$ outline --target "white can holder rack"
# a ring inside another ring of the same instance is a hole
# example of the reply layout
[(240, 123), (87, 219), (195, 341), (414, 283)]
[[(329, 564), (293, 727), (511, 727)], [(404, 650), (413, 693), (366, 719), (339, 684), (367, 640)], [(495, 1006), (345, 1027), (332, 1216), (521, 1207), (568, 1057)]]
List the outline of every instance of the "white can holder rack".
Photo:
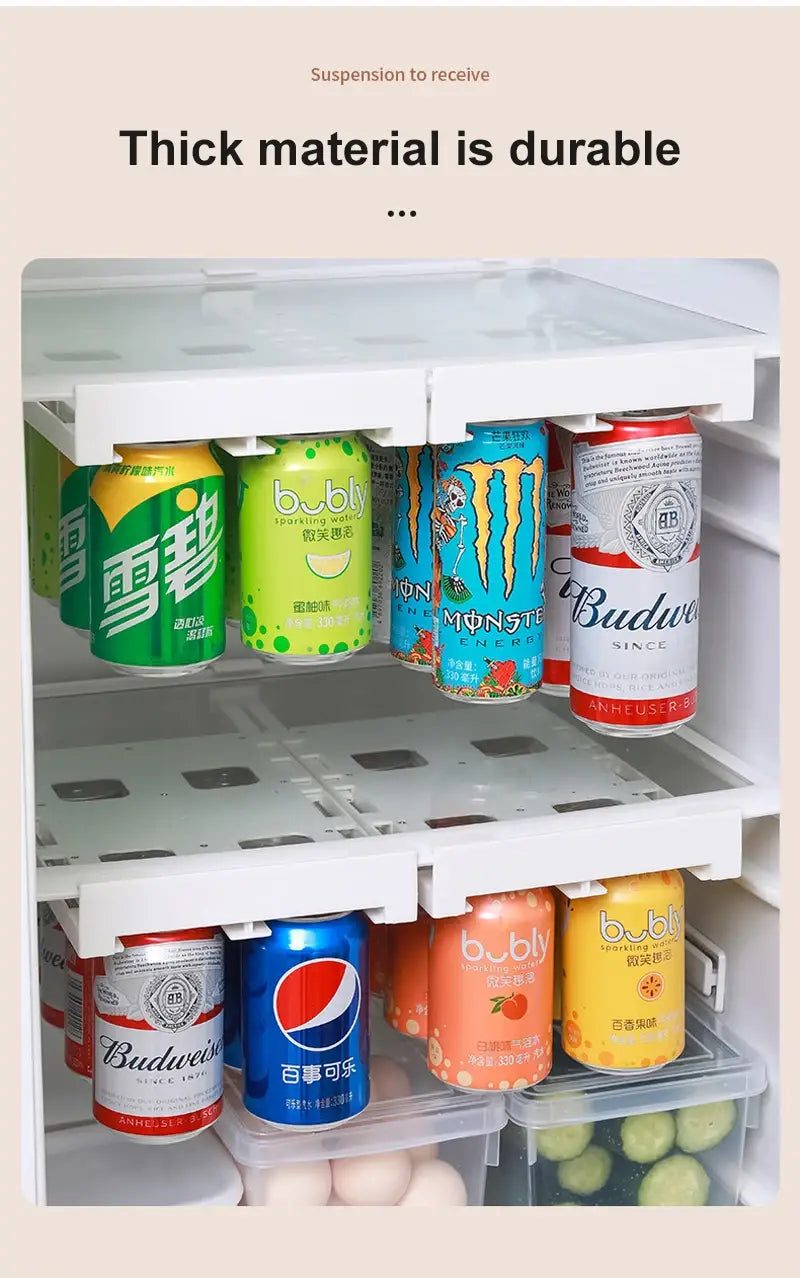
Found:
[(455, 442), (465, 439), (468, 423), (550, 416), (581, 430), (593, 429), (596, 412), (688, 405), (711, 423), (752, 421), (757, 361), (777, 354), (773, 337), (580, 278), (531, 262), (469, 264), (444, 270), (421, 264), (416, 274), (402, 276), (350, 263), (312, 279), (302, 272), (196, 273), (166, 285), (158, 275), (120, 285), (120, 280), (74, 279), (62, 287), (23, 288), (23, 395), (26, 419), (77, 465), (110, 463), (119, 444), (209, 438), (236, 455), (262, 453), (264, 435), (360, 431), (382, 446)]
[[(538, 696), (514, 708), (461, 706), (441, 698), (427, 676), (369, 654), (334, 671), (298, 673), (254, 660), (246, 676), (232, 672), (181, 681), (114, 679), (37, 696), (37, 896), (51, 903), (72, 944), (83, 957), (112, 953), (120, 935), (218, 923), (234, 938), (259, 933), (269, 918), (362, 909), (376, 921), (401, 922), (415, 918), (419, 903), (436, 917), (464, 913), (471, 895), (555, 884), (570, 896), (602, 892), (602, 877), (678, 867), (705, 879), (736, 878), (742, 871), (742, 823), (778, 812), (778, 788), (688, 729), (650, 742), (612, 741), (577, 725), (561, 701)], [(71, 696), (80, 696), (81, 716), (69, 715)]]

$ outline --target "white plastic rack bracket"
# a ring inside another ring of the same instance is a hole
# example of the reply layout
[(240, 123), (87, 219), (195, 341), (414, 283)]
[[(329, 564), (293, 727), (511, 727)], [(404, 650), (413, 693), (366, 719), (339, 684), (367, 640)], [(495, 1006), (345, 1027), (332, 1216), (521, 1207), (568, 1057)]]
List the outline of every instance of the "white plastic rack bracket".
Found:
[(111, 442), (104, 448), (104, 454), (100, 460), (94, 459), (87, 461), (83, 458), (78, 459), (78, 448), (76, 437), (75, 415), (71, 406), (63, 401), (30, 401), (24, 404), (24, 420), (76, 464), (106, 464), (122, 460)]
[(266, 922), (255, 921), (251, 922), (221, 925), (223, 931), (229, 940), (238, 942), (250, 939), (261, 939), (272, 935), (271, 929)]
[(242, 457), (268, 455), (275, 453), (275, 448), (264, 439), (254, 435), (249, 435), (235, 438), (226, 438), (215, 441), (221, 450), (233, 457)]
[(583, 880), (583, 881), (564, 884), (555, 884), (556, 888), (566, 897), (571, 900), (603, 895), (607, 892), (606, 886), (595, 880)]
[[(80, 909), (78, 900), (72, 899), (63, 901), (50, 901), (49, 904), (67, 939), (80, 957), (88, 957), (82, 951), (81, 947), (80, 926)], [(124, 948), (118, 936), (114, 936), (103, 951), (102, 956), (122, 952)]]
[[(630, 872), (629, 867), (635, 864), (639, 873), (667, 869), (684, 869), (702, 879), (736, 878), (741, 871), (741, 814), (725, 809), (680, 815), (655, 814), (649, 806), (631, 805), (613, 810), (620, 816), (605, 827), (602, 841), (595, 824), (579, 820), (588, 814), (574, 813), (567, 842), (558, 819), (541, 818), (538, 832), (494, 841), (483, 835), (476, 840), (473, 830), (462, 830), (460, 843), (436, 847), (432, 865), (419, 870), (419, 902), (431, 917), (447, 917), (465, 913), (469, 896), (551, 885), (553, 865), (593, 865), (599, 877), (613, 877)], [(577, 875), (566, 883), (566, 895), (593, 895), (598, 881)], [(687, 865), (701, 849), (714, 857), (703, 864)]]
[(601, 432), (607, 428), (605, 423), (599, 422), (595, 413), (585, 413), (568, 416), (551, 416), (549, 420), (571, 434), (580, 435)]
[[(68, 402), (75, 420), (67, 424), (45, 406), (45, 399), (26, 399), (24, 412), (30, 423), (77, 465), (105, 465), (117, 459), (108, 424), (113, 423), (114, 441), (132, 444), (166, 440), (215, 439), (223, 449), (227, 442), (257, 441), (267, 427), (271, 435), (336, 434), (357, 430), (381, 445), (422, 445), (426, 437), (427, 398), (425, 370), (413, 368), (368, 369), (353, 367), (334, 371), (311, 367), (299, 372), (248, 373), (236, 370), (186, 376), (163, 374), (149, 380), (77, 381)], [(223, 423), (231, 423), (227, 434)]]
[(727, 962), (725, 951), (692, 926), (687, 924), (685, 939), (686, 980), (696, 991), (703, 1000), (715, 1013), (720, 1014), (724, 1010)]
[(704, 404), (700, 414), (718, 422), (752, 420), (755, 390), (755, 354), (753, 348), (721, 347), (702, 343), (692, 346), (657, 344), (645, 348), (617, 347), (606, 351), (603, 359), (581, 353), (563, 353), (551, 359), (473, 364), (435, 368), (430, 375), (429, 442), (438, 443), (463, 441), (467, 422), (519, 420), (531, 415), (544, 416), (565, 422), (587, 420), (601, 407), (601, 411), (634, 411), (647, 406)]

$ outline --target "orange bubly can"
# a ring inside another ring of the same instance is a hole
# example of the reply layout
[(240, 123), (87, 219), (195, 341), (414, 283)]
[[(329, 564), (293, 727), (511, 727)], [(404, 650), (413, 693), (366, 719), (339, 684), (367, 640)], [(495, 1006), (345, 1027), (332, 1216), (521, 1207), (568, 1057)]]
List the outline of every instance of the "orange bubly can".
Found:
[(428, 1067), (437, 1077), (456, 1086), (473, 1090), (503, 1090), (529, 1087), (548, 1076), (552, 1063), (553, 963), (555, 916), (553, 895), (546, 887), (533, 890), (493, 894), (470, 899), (471, 912), (456, 918), (434, 919), (429, 957)]
[(563, 967), (562, 940), (565, 921), (565, 899), (560, 892), (556, 892), (554, 902), (555, 918), (553, 952), (554, 956), (553, 964), (554, 970), (553, 1022), (560, 1025), (562, 1017), (562, 999)]
[(388, 939), (389, 927), (385, 924), (378, 924), (368, 921), (369, 974), (370, 995), (383, 997), (385, 993), (388, 974), (389, 956), (389, 944)]
[(389, 1024), (409, 1037), (427, 1038), (428, 1004), (429, 945), (432, 919), (420, 909), (417, 921), (392, 926), (389, 935), (389, 956), (388, 973), (384, 1004), (384, 1015)]
[(634, 1075), (650, 1073), (681, 1055), (685, 1040), (684, 884), (679, 870), (604, 879), (606, 894), (564, 902), (565, 926), (563, 934), (562, 1047), (569, 1056), (596, 1071)]

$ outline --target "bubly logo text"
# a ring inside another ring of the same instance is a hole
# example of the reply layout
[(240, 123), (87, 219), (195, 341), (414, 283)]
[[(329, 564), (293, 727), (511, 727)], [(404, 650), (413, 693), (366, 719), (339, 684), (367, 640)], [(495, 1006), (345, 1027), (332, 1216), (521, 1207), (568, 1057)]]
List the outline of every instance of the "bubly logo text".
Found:
[(360, 519), (363, 515), (366, 504), (368, 489), (367, 484), (359, 485), (351, 475), (347, 488), (335, 486), (330, 479), (326, 479), (324, 498), (314, 505), (302, 501), (297, 493), (290, 488), (283, 487), (279, 479), (274, 479), (274, 505), (277, 511), (286, 516), (295, 515), (299, 511), (310, 516), (319, 515), (325, 510), (333, 514), (340, 514), (349, 509)]
[(510, 959), (515, 962), (523, 962), (531, 958), (538, 963), (544, 962), (550, 942), (550, 929), (543, 935), (535, 926), (531, 931), (529, 940), (524, 936), (518, 937), (514, 930), (509, 933), (507, 939), (507, 947), (501, 954), (493, 955), (478, 939), (469, 937), (467, 930), (462, 928), (461, 939), (462, 957), (469, 962), (487, 961), (494, 963), (501, 963)]
[(605, 910), (600, 910), (600, 930), (603, 940), (611, 945), (626, 942), (634, 944), (640, 943), (647, 938), (658, 941), (668, 936), (675, 941), (680, 940), (683, 930), (683, 909), (677, 909), (670, 904), (666, 915), (658, 915), (652, 908), (647, 911), (647, 926), (638, 934), (624, 928), (621, 922), (608, 916)]

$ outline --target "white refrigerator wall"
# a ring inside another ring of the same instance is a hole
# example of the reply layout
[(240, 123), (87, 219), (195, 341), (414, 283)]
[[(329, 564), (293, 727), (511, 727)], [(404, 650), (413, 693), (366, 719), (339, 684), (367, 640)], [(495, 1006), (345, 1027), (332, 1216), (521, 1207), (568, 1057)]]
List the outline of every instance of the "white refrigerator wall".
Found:
[[(695, 726), (700, 732), (765, 775), (776, 776), (778, 762), (778, 359), (759, 365), (755, 424), (710, 429), (705, 439), (700, 709)], [(687, 874), (687, 901), (691, 922), (725, 950), (729, 962), (725, 1014), (731, 1024), (766, 1060), (770, 1081), (758, 1131), (751, 1134), (746, 1155), (746, 1200), (758, 1203), (775, 1195), (778, 1173), (778, 946), (777, 821), (762, 818), (745, 826), (745, 866), (742, 883), (700, 883)], [(625, 261), (548, 259), (548, 265), (728, 321), (776, 334), (778, 329), (778, 277), (769, 263), (758, 261), (667, 260)], [(31, 1078), (31, 1040), (38, 1021), (25, 1025), (24, 1016), (36, 1003), (33, 848), (24, 848), (32, 879), (23, 888), (22, 988), (23, 992), (22, 1076), (23, 1180), (27, 1197), (42, 1196), (41, 1101), (38, 1071)], [(32, 599), (33, 675), (38, 685), (106, 678), (108, 669), (89, 655), (85, 642), (59, 624), (55, 609), (39, 598)], [(39, 264), (29, 282), (33, 288), (48, 264)], [(313, 262), (288, 264), (293, 270), (313, 270)]]

